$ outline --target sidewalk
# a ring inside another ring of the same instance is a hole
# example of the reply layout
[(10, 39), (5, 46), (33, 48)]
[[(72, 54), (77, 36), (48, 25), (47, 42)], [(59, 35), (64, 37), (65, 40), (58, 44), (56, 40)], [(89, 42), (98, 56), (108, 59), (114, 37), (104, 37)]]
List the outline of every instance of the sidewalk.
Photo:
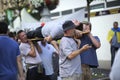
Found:
[[(104, 69), (96, 68), (92, 68), (92, 80), (111, 80), (109, 78), (109, 74), (110, 70), (108, 69)], [(58, 76), (58, 80), (61, 80), (60, 76), (59, 78)]]
[(97, 68), (93, 68), (92, 71), (92, 80), (110, 80), (109, 77), (110, 70), (108, 69), (103, 69)]

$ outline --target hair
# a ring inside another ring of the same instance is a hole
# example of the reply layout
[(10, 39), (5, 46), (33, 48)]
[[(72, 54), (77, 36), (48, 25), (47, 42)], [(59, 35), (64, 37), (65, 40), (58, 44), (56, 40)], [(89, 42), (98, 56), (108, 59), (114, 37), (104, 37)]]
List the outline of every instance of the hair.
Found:
[(113, 24), (113, 26), (116, 22), (117, 25), (118, 23), (116, 20)]
[(0, 34), (7, 34), (8, 30), (8, 24), (7, 23), (2, 21), (1, 23), (0, 21)]
[(7, 34), (11, 37), (15, 37), (16, 33), (15, 35), (15, 32), (10, 32)]
[(23, 30), (19, 30), (17, 33), (17, 37), (19, 40), (19, 35), (21, 32), (25, 32)]
[(83, 24), (88, 25), (90, 25), (90, 31), (92, 28), (92, 24), (89, 22), (83, 22)]
[(90, 25), (90, 29), (91, 31), (92, 24), (90, 22), (85, 21), (81, 22), (79, 26), (78, 26), (75, 28), (81, 31), (83, 31), (83, 24), (88, 25)]

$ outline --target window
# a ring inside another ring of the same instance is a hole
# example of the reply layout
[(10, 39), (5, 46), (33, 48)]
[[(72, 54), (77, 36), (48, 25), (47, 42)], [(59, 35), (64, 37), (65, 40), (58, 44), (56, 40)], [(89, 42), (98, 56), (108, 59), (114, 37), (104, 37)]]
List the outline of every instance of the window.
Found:
[(105, 7), (104, 4), (104, 3), (100, 4), (90, 6), (90, 10), (103, 8)]
[(59, 12), (55, 12), (57, 13), (53, 13), (52, 12), (51, 17), (59, 16)]
[(107, 2), (107, 7), (111, 7), (120, 6), (120, 0), (114, 0), (116, 1)]
[(72, 14), (70, 13), (72, 13), (72, 9), (70, 10), (62, 11), (62, 15)]

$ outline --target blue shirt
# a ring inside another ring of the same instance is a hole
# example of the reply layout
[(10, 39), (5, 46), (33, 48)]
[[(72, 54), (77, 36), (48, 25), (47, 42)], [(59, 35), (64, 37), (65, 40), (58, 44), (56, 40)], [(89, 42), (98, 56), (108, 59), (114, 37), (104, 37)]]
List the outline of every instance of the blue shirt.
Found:
[(118, 43), (117, 38), (117, 34), (115, 33), (120, 32), (120, 28), (112, 28), (112, 32), (113, 30), (115, 34), (114, 35), (111, 42), (112, 42), (112, 46), (120, 48), (118, 47), (120, 47), (120, 43)]
[(0, 80), (17, 80), (17, 72), (18, 74), (17, 67), (17, 57), (20, 53), (19, 48), (19, 46), (16, 41), (15, 41), (11, 39), (7, 36), (0, 36)]
[[(88, 44), (92, 46), (93, 47), (85, 51), (80, 54), (81, 59), (81, 63), (84, 64), (86, 64), (92, 67), (97, 67), (98, 65), (98, 61), (96, 53), (96, 49), (93, 44), (91, 40), (88, 36), (84, 35), (86, 36), (84, 36), (80, 39), (81, 41), (80, 49), (83, 45)], [(96, 36), (94, 37), (100, 42), (99, 38)]]

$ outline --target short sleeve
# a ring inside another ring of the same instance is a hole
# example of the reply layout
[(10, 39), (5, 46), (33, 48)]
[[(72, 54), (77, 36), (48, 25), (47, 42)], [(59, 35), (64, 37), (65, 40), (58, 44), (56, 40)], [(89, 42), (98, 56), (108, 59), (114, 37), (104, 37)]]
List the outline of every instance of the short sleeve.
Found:
[(24, 45), (20, 45), (20, 48), (19, 46), (21, 54), (25, 56), (27, 56), (30, 51), (30, 46)]
[(100, 42), (100, 38), (99, 40), (98, 36), (94, 36), (97, 41)]
[(73, 52), (74, 51), (72, 47), (72, 43), (71, 45), (72, 41), (71, 43), (70, 41), (66, 39), (67, 40), (62, 41), (61, 45), (62, 44), (61, 48), (62, 46), (62, 53), (63, 51), (66, 56), (67, 56)]

